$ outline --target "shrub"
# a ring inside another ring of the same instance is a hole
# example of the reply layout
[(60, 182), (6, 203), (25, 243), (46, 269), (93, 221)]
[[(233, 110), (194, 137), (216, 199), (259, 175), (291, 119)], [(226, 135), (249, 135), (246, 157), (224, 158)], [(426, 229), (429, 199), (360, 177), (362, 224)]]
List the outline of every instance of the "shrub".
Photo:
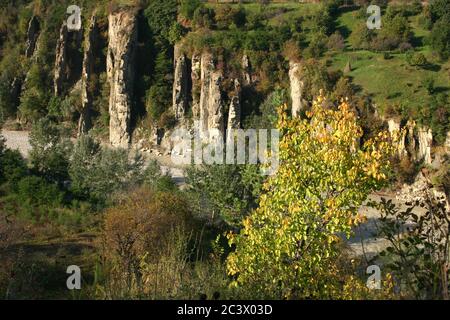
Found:
[(255, 207), (258, 195), (255, 191), (259, 190), (263, 179), (259, 172), (259, 167), (250, 165), (246, 166), (232, 165), (212, 165), (199, 168), (192, 167), (187, 170), (187, 174), (186, 181), (188, 185), (188, 193), (192, 196), (193, 203), (198, 204), (197, 209), (202, 216), (217, 215), (221, 221), (234, 228), (239, 228), (244, 217)]
[(213, 9), (202, 7), (200, 7), (195, 10), (193, 18), (193, 23), (196, 28), (205, 28), (212, 29), (215, 23), (215, 13)]
[(77, 143), (70, 161), (69, 170), (70, 178), (72, 183), (71, 187), (74, 193), (80, 196), (85, 197), (93, 201), (97, 201), (102, 204), (118, 192), (126, 190), (138, 184), (142, 181), (143, 160), (139, 154), (131, 155), (126, 149), (115, 149), (103, 148), (89, 136), (81, 136)]
[(414, 53), (410, 61), (409, 62), (410, 65), (417, 66), (424, 66), (428, 64), (428, 62), (424, 54), (419, 52), (420, 53)]
[(340, 33), (338, 32), (333, 33), (328, 39), (327, 46), (328, 49), (338, 51), (342, 51), (345, 47), (345, 43), (344, 39)]
[(311, 58), (321, 57), (326, 50), (327, 40), (327, 39), (325, 35), (321, 33), (316, 33), (312, 35), (312, 38), (309, 44), (307, 49), (305, 51), (305, 55)]
[(246, 22), (246, 17), (244, 9), (240, 8), (235, 9), (229, 5), (221, 5), (215, 12), (215, 17), (216, 25), (218, 29), (229, 29), (231, 25), (235, 25), (237, 27), (242, 27)]
[(192, 20), (194, 16), (195, 11), (200, 7), (203, 5), (203, 4), (201, 0), (182, 0), (180, 4), (180, 8), (179, 10), (181, 15), (186, 18)]
[(350, 36), (349, 41), (353, 48), (354, 49), (368, 49), (373, 36), (373, 31), (368, 29), (366, 25), (360, 24), (359, 25), (355, 27)]
[(399, 48), (398, 46), (400, 52), (404, 53), (413, 49), (413, 46), (408, 42), (402, 42), (399, 46)]
[[(105, 293), (108, 298), (122, 298), (142, 294), (149, 283), (143, 278), (145, 265), (158, 262), (167, 254), (171, 254), (173, 236), (182, 237), (176, 245), (183, 245), (183, 252), (176, 252), (180, 254), (189, 255), (185, 246), (189, 243), (188, 235), (191, 229), (190, 225), (192, 221), (187, 203), (176, 194), (162, 193), (157, 194), (147, 189), (138, 189), (128, 195), (117, 205), (107, 210), (105, 214), (104, 226), (101, 237), (101, 252), (108, 268), (108, 282), (105, 287)], [(164, 270), (156, 270), (156, 274), (164, 272)]]
[(43, 176), (47, 179), (61, 184), (68, 179), (68, 166), (70, 154), (72, 150), (72, 144), (68, 138), (66, 138), (62, 128), (48, 118), (42, 118), (34, 125), (30, 134), (30, 144), (32, 148), (30, 152), (30, 162), (33, 170)]

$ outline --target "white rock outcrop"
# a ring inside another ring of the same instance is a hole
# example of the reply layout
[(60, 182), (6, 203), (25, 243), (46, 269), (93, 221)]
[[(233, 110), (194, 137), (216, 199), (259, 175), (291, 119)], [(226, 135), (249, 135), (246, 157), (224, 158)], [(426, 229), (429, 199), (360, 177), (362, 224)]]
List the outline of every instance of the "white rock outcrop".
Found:
[(189, 84), (190, 81), (189, 64), (188, 60), (185, 54), (181, 52), (177, 46), (175, 46), (175, 66), (173, 90), (173, 111), (176, 119), (182, 120), (188, 108), (190, 99)]
[(110, 142), (112, 146), (127, 148), (130, 142), (130, 124), (132, 100), (135, 71), (135, 50), (137, 39), (137, 19), (134, 13), (130, 11), (120, 11), (109, 15), (109, 29), (108, 33), (109, 39), (107, 58), (107, 74), (110, 87), (109, 113), (110, 115)]
[(291, 60), (290, 64), (289, 74), (290, 84), (290, 88), (292, 104), (292, 116), (295, 117), (299, 116), (300, 112), (305, 108), (304, 93), (304, 82), (301, 75), (302, 70), (302, 66), (300, 62), (292, 62)]

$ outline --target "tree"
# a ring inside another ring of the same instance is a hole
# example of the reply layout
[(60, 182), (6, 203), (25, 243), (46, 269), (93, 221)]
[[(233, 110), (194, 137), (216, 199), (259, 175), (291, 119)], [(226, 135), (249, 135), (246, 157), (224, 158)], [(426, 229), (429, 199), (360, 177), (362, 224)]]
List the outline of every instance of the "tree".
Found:
[(445, 18), (448, 22), (450, 18), (450, 3), (446, 0), (432, 0), (429, 7), (430, 15), (432, 22), (434, 23), (439, 20), (443, 18)]
[(447, 59), (450, 55), (450, 18), (446, 21), (445, 19), (441, 19), (435, 23), (432, 29), (429, 39), (432, 48), (439, 54), (442, 59)]
[(144, 14), (147, 18), (148, 24), (155, 38), (159, 45), (166, 46), (166, 44), (169, 40), (169, 35), (170, 29), (172, 25), (176, 20), (177, 16), (177, 0), (166, 0), (164, 1), (151, 1), (145, 10)]
[(281, 131), (282, 138), (280, 142), (280, 166), (277, 174), (268, 180), (264, 187), (264, 193), (260, 198), (259, 206), (243, 223), (244, 229), (238, 234), (229, 234), (229, 242), (237, 249), (229, 257), (227, 263), (229, 274), (236, 279), (234, 285), (245, 288), (249, 287), (254, 292), (261, 293), (262, 298), (334, 298), (339, 284), (333, 276), (341, 235), (351, 236), (353, 227), (364, 219), (358, 213), (358, 208), (371, 192), (381, 187), (386, 180), (389, 166), (389, 157), (392, 152), (387, 132), (380, 132), (376, 139), (370, 140), (360, 146), (359, 141), (363, 133), (357, 122), (357, 117), (350, 109), (349, 105), (343, 101), (337, 110), (323, 108), (324, 99), (319, 95), (306, 119), (288, 119), (285, 106), (281, 111), (278, 126)]
[(201, 0), (181, 0), (180, 7), (180, 14), (184, 17), (188, 19), (192, 20), (194, 15), (195, 10), (200, 7), (204, 5), (203, 4)]
[[(385, 266), (390, 269), (399, 282), (399, 288), (408, 296), (413, 296), (417, 299), (449, 299), (449, 288), (448, 284), (450, 255), (450, 223), (448, 207), (445, 200), (440, 199), (427, 188), (423, 200), (418, 200), (414, 205), (406, 204), (406, 210), (393, 204), (391, 200), (381, 199), (381, 203), (371, 203), (375, 208), (379, 209), (381, 216), (378, 226), (378, 235), (387, 240), (389, 244), (387, 248), (380, 253), (380, 257), (388, 257), (389, 263)], [(418, 206), (425, 208), (425, 212), (421, 214), (416, 210)]]
[(240, 229), (243, 218), (247, 216), (250, 211), (255, 208), (257, 199), (263, 179), (259, 172), (259, 168), (255, 165), (213, 165), (200, 168), (191, 167), (187, 172), (187, 183), (189, 187), (188, 191), (192, 198), (194, 203), (198, 204), (200, 214), (210, 214), (214, 219), (214, 216), (218, 217), (229, 226)]
[(132, 156), (126, 149), (115, 149), (103, 148), (89, 136), (81, 136), (77, 143), (70, 161), (69, 168), (69, 172), (72, 185), (72, 189), (77, 195), (88, 198), (93, 201), (97, 201), (102, 204), (118, 191), (125, 190), (135, 185), (139, 185), (142, 180), (143, 160), (139, 154)]
[(33, 169), (39, 174), (43, 176), (50, 181), (57, 182), (61, 184), (68, 179), (68, 167), (70, 154), (72, 150), (72, 143), (66, 136), (62, 128), (48, 118), (47, 117), (41, 119), (34, 125), (30, 134), (30, 144), (32, 148), (30, 152), (30, 162)]

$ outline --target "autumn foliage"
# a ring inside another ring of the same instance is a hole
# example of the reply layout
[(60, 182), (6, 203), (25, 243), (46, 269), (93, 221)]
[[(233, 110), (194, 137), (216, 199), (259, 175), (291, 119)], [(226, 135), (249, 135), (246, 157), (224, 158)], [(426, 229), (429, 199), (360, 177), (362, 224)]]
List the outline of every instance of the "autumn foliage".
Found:
[(280, 144), (280, 166), (277, 175), (268, 180), (258, 208), (243, 222), (244, 227), (239, 234), (229, 234), (229, 243), (237, 249), (228, 259), (228, 273), (235, 278), (234, 287), (251, 287), (253, 292), (259, 292), (262, 298), (334, 298), (338, 288), (342, 283), (333, 278), (338, 274), (336, 260), (339, 255), (339, 245), (343, 237), (351, 235), (353, 227), (364, 221), (364, 217), (358, 214), (358, 209), (372, 191), (379, 189), (385, 182), (389, 169), (389, 160), (392, 150), (388, 132), (382, 132), (372, 139), (361, 144), (363, 132), (357, 121), (357, 117), (345, 100), (335, 109), (324, 108), (324, 97), (318, 97), (304, 119), (287, 117), (286, 107), (281, 108), (278, 125), (282, 136)]

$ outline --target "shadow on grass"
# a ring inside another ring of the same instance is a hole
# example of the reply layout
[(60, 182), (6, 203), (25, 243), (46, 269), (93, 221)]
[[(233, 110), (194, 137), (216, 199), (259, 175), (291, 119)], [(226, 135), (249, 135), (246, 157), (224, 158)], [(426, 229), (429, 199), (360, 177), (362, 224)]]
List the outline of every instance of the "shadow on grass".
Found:
[(439, 72), (442, 68), (440, 65), (436, 64), (435, 64), (430, 63), (422, 67), (422, 69), (435, 72)]

